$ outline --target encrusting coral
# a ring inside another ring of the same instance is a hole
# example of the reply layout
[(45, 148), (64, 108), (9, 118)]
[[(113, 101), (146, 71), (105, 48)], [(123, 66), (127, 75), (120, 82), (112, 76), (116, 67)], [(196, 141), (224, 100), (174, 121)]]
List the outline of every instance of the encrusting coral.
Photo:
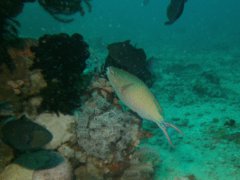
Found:
[[(127, 111), (123, 111), (121, 107), (115, 103), (113, 93), (106, 79), (101, 77), (95, 79), (88, 88), (89, 96), (82, 105), (80, 109), (75, 112), (77, 119), (77, 131), (76, 129), (78, 143), (81, 152), (81, 156), (86, 155), (85, 162), (86, 166), (80, 168), (79, 172), (86, 168), (87, 174), (96, 177), (96, 176), (115, 175), (121, 172), (128, 167), (128, 159), (136, 146), (138, 145), (141, 131), (140, 130), (140, 120), (138, 117)], [(93, 172), (88, 171), (93, 168)], [(99, 175), (94, 175), (95, 172)], [(100, 174), (96, 172), (101, 172)]]
[(124, 161), (128, 157), (130, 150), (134, 148), (139, 142), (139, 137), (140, 119), (128, 112), (124, 112), (116, 107), (112, 106), (112, 104), (106, 101), (106, 99), (95, 92), (90, 99), (85, 102), (80, 112), (81, 116), (78, 117), (78, 126), (77, 130), (78, 140), (78, 144), (85, 150), (88, 155), (104, 160), (106, 162), (115, 162)]

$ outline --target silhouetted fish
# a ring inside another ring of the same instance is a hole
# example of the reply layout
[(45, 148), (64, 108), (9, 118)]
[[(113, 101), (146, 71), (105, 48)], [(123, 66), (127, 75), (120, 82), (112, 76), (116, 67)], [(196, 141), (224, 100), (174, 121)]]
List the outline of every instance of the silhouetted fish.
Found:
[(7, 144), (18, 150), (23, 151), (34, 150), (39, 149), (52, 140), (52, 134), (45, 128), (30, 120), (24, 116), (23, 116), (19, 119), (10, 121), (3, 125), (2, 130), (2, 140)]
[(165, 25), (169, 25), (174, 23), (181, 15), (182, 14), (184, 9), (184, 5), (187, 0), (171, 0), (170, 4), (168, 5), (167, 12), (168, 21), (165, 22)]
[(39, 170), (48, 169), (52, 168), (58, 165), (64, 161), (64, 158), (58, 153), (51, 150), (46, 150), (42, 149), (44, 150), (33, 151), (35, 152), (29, 152), (22, 154), (14, 160), (14, 163), (18, 164), (29, 169), (35, 170)]

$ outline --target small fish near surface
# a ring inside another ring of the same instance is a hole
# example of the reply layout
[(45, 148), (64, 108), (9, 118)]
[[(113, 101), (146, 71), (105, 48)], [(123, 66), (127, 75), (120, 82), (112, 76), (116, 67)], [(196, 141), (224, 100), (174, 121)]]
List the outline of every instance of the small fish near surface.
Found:
[(155, 122), (158, 126), (162, 130), (168, 141), (171, 146), (172, 144), (171, 140), (167, 132), (167, 128), (169, 127), (173, 128), (180, 133), (183, 133), (177, 127), (172, 124), (168, 123), (163, 120), (162, 111), (160, 106), (157, 100), (149, 89), (142, 80), (124, 70), (111, 66), (107, 68), (107, 76), (111, 84), (119, 99), (127, 106), (133, 111), (135, 112), (141, 117), (148, 120)]
[(182, 14), (184, 9), (184, 6), (187, 1), (188, 0), (171, 0), (170, 3), (167, 8), (167, 13), (168, 21), (165, 22), (165, 25), (170, 25), (174, 23)]

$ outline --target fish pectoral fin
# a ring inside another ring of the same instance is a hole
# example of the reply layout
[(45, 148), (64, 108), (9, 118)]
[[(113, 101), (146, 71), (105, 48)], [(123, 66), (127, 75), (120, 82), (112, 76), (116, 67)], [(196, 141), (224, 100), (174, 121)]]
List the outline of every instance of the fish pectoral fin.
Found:
[(121, 93), (124, 94), (124, 93), (129, 87), (133, 85), (133, 83), (128, 83), (130, 84), (125, 85), (122, 87), (121, 88)]

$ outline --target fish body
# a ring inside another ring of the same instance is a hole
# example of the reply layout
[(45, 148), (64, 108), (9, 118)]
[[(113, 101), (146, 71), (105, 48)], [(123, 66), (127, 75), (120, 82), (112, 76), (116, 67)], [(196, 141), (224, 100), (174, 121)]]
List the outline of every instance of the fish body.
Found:
[(182, 14), (184, 9), (185, 2), (188, 0), (171, 0), (170, 4), (168, 5), (167, 12), (168, 21), (165, 22), (165, 25), (169, 25), (173, 24)]
[(127, 106), (133, 111), (135, 112), (141, 117), (148, 120), (155, 122), (162, 130), (171, 145), (172, 145), (172, 143), (170, 139), (166, 130), (167, 127), (171, 127), (178, 131), (179, 132), (181, 132), (178, 128), (171, 124), (164, 121), (162, 114), (162, 110), (156, 98), (142, 80), (141, 80), (137, 77), (129, 73), (128, 72), (118, 68), (111, 66), (107, 68), (107, 76), (111, 84), (119, 99)]
[(2, 130), (2, 140), (7, 144), (16, 149), (20, 151), (25, 151), (36, 150), (40, 149), (45, 145), (52, 140), (53, 136), (52, 135), (48, 130), (27, 118), (26, 116), (22, 116), (20, 119), (12, 120), (7, 121), (6, 124), (3, 125)]

